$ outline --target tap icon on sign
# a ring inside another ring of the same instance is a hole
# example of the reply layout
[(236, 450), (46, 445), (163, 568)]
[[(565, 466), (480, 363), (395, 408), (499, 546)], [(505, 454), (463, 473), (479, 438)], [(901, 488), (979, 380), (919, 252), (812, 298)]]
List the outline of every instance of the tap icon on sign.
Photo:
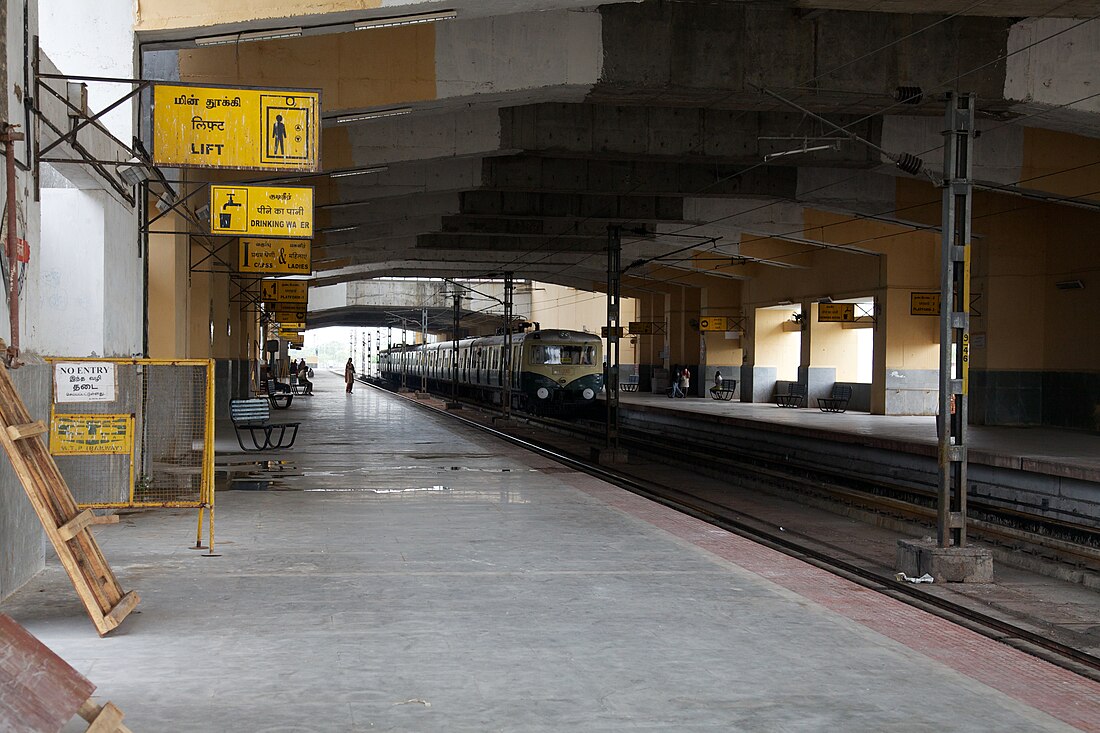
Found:
[(234, 193), (232, 192), (227, 193), (228, 201), (223, 204), (222, 209), (223, 211), (228, 208), (233, 207), (240, 207), (243, 205), (233, 200)]

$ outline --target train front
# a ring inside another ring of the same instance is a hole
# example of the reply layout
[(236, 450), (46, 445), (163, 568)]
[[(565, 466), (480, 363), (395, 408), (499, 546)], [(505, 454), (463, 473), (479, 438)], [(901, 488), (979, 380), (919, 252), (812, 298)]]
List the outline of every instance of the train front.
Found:
[(602, 353), (602, 342), (599, 336), (582, 332), (561, 330), (546, 330), (527, 334), (524, 340), (522, 357), (521, 384), (529, 408), (535, 411), (568, 410), (593, 403), (604, 384)]

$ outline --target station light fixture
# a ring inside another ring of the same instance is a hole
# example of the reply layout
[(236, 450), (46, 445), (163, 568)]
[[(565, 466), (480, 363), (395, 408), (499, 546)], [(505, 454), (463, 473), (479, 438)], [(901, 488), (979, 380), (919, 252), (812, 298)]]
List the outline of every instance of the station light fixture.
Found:
[(343, 124), (363, 121), (383, 118), (408, 114), (412, 112), (412, 108), (408, 107), (399, 107), (355, 114), (341, 115), (336, 118), (337, 124)]
[(454, 10), (445, 10), (436, 12), (370, 19), (356, 22), (354, 26), (354, 30), (362, 30), (392, 27), (437, 22), (456, 18), (458, 13)]
[(359, 225), (352, 225), (350, 226), (342, 226), (318, 229), (317, 228), (316, 233), (323, 234), (351, 231), (358, 229)]
[(339, 170), (329, 173), (329, 178), (341, 178), (361, 175), (386, 172), (389, 168), (386, 166), (371, 167), (358, 169)]
[(241, 42), (273, 40), (277, 39), (297, 37), (302, 36), (303, 31), (301, 27), (248, 32), (196, 38), (194, 42), (199, 47), (222, 45), (229, 45)]
[(1055, 283), (1056, 288), (1062, 290), (1069, 290), (1082, 289), (1085, 287), (1083, 281), (1075, 279), (1075, 280), (1060, 281)]

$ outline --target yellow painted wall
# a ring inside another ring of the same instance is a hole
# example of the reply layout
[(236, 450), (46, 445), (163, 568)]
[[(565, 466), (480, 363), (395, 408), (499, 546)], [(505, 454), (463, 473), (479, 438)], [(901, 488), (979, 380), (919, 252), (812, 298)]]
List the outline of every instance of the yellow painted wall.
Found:
[(810, 316), (808, 325), (810, 354), (809, 365), (813, 367), (831, 367), (836, 369), (836, 382), (858, 382), (859, 363), (858, 334), (855, 329), (845, 329), (841, 323), (818, 322), (819, 304), (811, 303)]
[[(149, 357), (165, 359), (184, 358), (188, 355), (189, 292), (188, 283), (188, 245), (186, 235), (151, 234), (149, 240), (149, 290), (148, 294), (149, 340)], [(186, 225), (173, 212), (157, 222), (156, 228), (161, 231), (180, 230)]]
[(264, 19), (289, 18), (302, 15), (306, 12), (313, 15), (381, 8), (381, 0), (312, 0), (307, 4), (297, 0), (241, 0), (231, 3), (215, 0), (137, 0), (135, 30), (139, 32), (159, 30), (186, 29), (220, 24), (239, 23)]
[(404, 27), (217, 46), (179, 51), (180, 81), (204, 84), (241, 84), (264, 87), (317, 88), (321, 90), (321, 106), (325, 114), (336, 111), (429, 100), (436, 98), (435, 29), (431, 23)]
[[(717, 316), (736, 317), (741, 315), (742, 281), (712, 278), (711, 284), (701, 290), (700, 301), (700, 316)], [(706, 364), (711, 365), (741, 365), (743, 358), (742, 337), (734, 339), (728, 338), (725, 332), (707, 332), (703, 334), (706, 351)]]
[(1096, 184), (1100, 178), (1100, 153), (1100, 139), (1081, 136), (1039, 128), (1025, 128), (1023, 158), (1020, 174), (1020, 185), (1025, 188), (1044, 191), (1066, 196), (1073, 196), (1100, 200), (1100, 187)]
[[(579, 291), (572, 288), (546, 283), (533, 283), (530, 320), (539, 322), (542, 329), (567, 329), (599, 334), (607, 319), (607, 297), (602, 293)], [(637, 364), (636, 345), (629, 336), (620, 340), (620, 365)], [(624, 330), (630, 320), (636, 320), (636, 300), (629, 298), (620, 298), (620, 317)]]
[(792, 313), (798, 311), (798, 306), (782, 306), (771, 308), (758, 308), (755, 312), (755, 365), (776, 367), (778, 380), (797, 380), (801, 356), (801, 331), (783, 331), (783, 324), (790, 321)]

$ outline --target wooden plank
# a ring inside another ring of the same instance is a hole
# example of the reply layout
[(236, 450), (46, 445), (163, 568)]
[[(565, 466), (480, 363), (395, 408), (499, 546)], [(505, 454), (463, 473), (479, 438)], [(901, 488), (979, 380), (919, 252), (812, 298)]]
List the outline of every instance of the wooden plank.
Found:
[(131, 591), (125, 594), (119, 602), (106, 616), (105, 620), (111, 629), (117, 627), (136, 606), (141, 599), (136, 592)]
[(118, 733), (124, 716), (121, 710), (111, 702), (107, 702), (99, 711), (91, 721), (86, 733)]
[(124, 593), (89, 529), (89, 525), (100, 522), (91, 515), (84, 515), (79, 509), (55, 462), (42, 440), (17, 440), (13, 437), (11, 427), (19, 434), (33, 422), (11, 381), (6, 368), (0, 367), (0, 442), (36, 513), (79, 597), (101, 636), (113, 629), (128, 615), (138, 601), (137, 595)]
[[(89, 699), (84, 704), (78, 712), (83, 719), (89, 722), (95, 722), (104, 709)], [(128, 727), (120, 722), (111, 730), (117, 733), (133, 733)], [(107, 706), (114, 707), (112, 703), (107, 703)], [(92, 730), (92, 727), (87, 730)]]
[(11, 618), (0, 613), (0, 730), (27, 733), (55, 733), (69, 721), (95, 689), (94, 685)]
[(46, 425), (41, 421), (33, 421), (35, 422), (19, 425), (13, 425), (6, 428), (9, 436), (13, 441), (25, 439), (48, 432)]

